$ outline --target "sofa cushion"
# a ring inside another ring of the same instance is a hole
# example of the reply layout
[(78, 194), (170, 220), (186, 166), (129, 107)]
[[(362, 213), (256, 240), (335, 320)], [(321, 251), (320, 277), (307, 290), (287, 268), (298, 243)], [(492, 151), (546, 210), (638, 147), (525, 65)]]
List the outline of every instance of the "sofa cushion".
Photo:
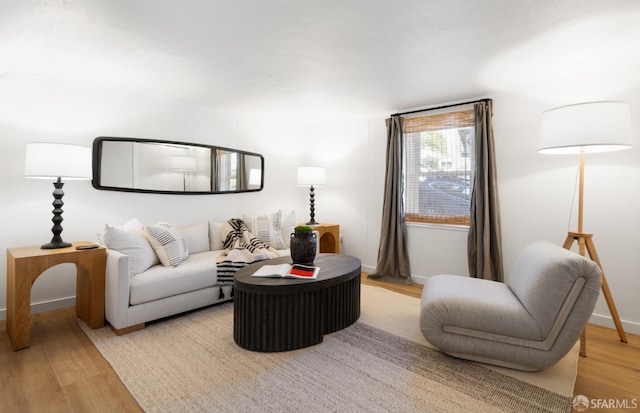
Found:
[(189, 251), (186, 239), (182, 235), (173, 225), (167, 222), (158, 222), (157, 224), (145, 227), (145, 232), (153, 248), (161, 263), (165, 266), (176, 266), (188, 257)]
[(225, 222), (221, 222), (209, 221), (209, 236), (210, 250), (213, 251), (221, 250), (224, 248), (223, 244), (223, 240), (221, 234), (222, 227), (224, 226)]
[(282, 211), (278, 210), (276, 213), (254, 216), (243, 215), (243, 220), (251, 233), (255, 235), (259, 240), (267, 244), (277, 250), (282, 250), (287, 248), (282, 235)]
[(130, 294), (130, 305), (136, 305), (213, 286), (217, 281), (216, 258), (217, 252), (204, 252), (191, 255), (177, 267), (167, 267), (160, 265), (155, 265), (144, 272), (131, 279)]
[(159, 263), (158, 258), (144, 233), (144, 226), (137, 218), (133, 218), (123, 225), (115, 226), (109, 224), (105, 224), (104, 241), (106, 247), (122, 253), (129, 257), (129, 271), (131, 275), (142, 273), (151, 266)]
[(296, 217), (295, 210), (292, 210), (289, 214), (285, 215), (283, 213), (282, 230), (281, 229), (282, 235), (286, 248), (290, 248), (290, 243), (291, 235), (294, 231), (296, 225), (297, 225), (296, 221)]
[(203, 223), (191, 226), (187, 228), (183, 228), (179, 230), (186, 241), (188, 246), (189, 254), (194, 254), (208, 251), (210, 250), (209, 231), (209, 226), (207, 222), (203, 222)]
[(286, 249), (284, 250), (276, 250), (274, 251), (277, 256), (278, 254), (278, 257), (283, 257), (290, 256), (290, 249)]

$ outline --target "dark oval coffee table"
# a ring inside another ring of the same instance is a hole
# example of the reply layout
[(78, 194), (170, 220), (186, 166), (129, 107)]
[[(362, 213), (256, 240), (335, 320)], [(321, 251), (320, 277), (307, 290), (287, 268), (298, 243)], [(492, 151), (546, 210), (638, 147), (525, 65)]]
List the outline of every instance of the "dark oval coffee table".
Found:
[(351, 325), (360, 317), (360, 285), (361, 263), (359, 259), (348, 255), (332, 254), (319, 254), (313, 264), (321, 268), (316, 280), (273, 277), (251, 277), (255, 271), (266, 264), (292, 263), (290, 256), (257, 262), (239, 270), (235, 273), (234, 290), (234, 340), (241, 347), (252, 351), (273, 352), (293, 350), (313, 345), (322, 342), (323, 336)]

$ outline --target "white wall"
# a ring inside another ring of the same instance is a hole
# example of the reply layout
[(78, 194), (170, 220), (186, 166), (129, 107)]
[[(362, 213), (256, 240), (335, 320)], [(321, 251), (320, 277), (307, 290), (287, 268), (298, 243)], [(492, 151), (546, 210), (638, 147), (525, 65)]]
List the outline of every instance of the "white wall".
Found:
[[(90, 145), (95, 136), (127, 136), (209, 143), (262, 153), (265, 157), (265, 189), (257, 193), (197, 196), (156, 195), (97, 191), (87, 182), (69, 182), (65, 185), (63, 235), (64, 240), (94, 239), (106, 222), (122, 223), (135, 215), (149, 224), (163, 219), (182, 227), (206, 219), (224, 220), (239, 215), (295, 209), (300, 223), (308, 219), (308, 189), (296, 186), (296, 167), (317, 165), (327, 167), (327, 186), (316, 189), (316, 220), (340, 224), (343, 237), (342, 252), (361, 258), (364, 270), (372, 271), (376, 265), (382, 205), (386, 145), (385, 114), (365, 119), (318, 121), (252, 119), (181, 104), (32, 78), (10, 75), (0, 78), (0, 183), (2, 188), (0, 249), (48, 242), (51, 237), (51, 182), (23, 178), (25, 143), (32, 141), (56, 141)], [(542, 239), (562, 244), (569, 226), (568, 222), (578, 159), (540, 155), (535, 152), (540, 112), (571, 101), (550, 101), (514, 93), (494, 93), (494, 116), (501, 199), (505, 272), (509, 271), (518, 252), (529, 242)], [(640, 175), (640, 149), (587, 157), (585, 230), (595, 234), (594, 240), (621, 317), (628, 332), (640, 333), (640, 309), (636, 297), (640, 289), (640, 241), (629, 236), (640, 231), (640, 191), (636, 190)], [(439, 273), (467, 274), (465, 230), (412, 226), (408, 228), (412, 274), (418, 279)], [(60, 266), (35, 282), (32, 303), (53, 302), (36, 310), (69, 305), (76, 291), (73, 267)], [(640, 89), (607, 98), (628, 101), (632, 107), (636, 146), (640, 144)], [(601, 299), (592, 321), (611, 326), (608, 309)], [(5, 275), (0, 271), (0, 318), (6, 306)], [(0, 268), (6, 268), (5, 253), (0, 254)]]

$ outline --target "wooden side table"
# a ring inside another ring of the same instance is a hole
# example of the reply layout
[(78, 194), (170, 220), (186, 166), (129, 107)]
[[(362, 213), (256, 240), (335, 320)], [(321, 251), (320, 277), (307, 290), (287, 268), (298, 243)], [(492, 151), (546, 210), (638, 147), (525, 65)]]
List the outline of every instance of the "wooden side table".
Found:
[(340, 245), (340, 228), (338, 224), (333, 224), (319, 223), (321, 224), (313, 225), (312, 227), (314, 231), (318, 231), (319, 235), (319, 253), (339, 253)]
[(30, 311), (31, 289), (37, 278), (47, 269), (62, 263), (75, 263), (77, 270), (76, 293), (76, 314), (86, 322), (89, 327), (94, 329), (104, 326), (105, 276), (106, 248), (101, 246), (95, 249), (77, 250), (76, 246), (93, 244), (87, 241), (73, 243), (72, 247), (56, 249), (42, 249), (38, 246), (21, 247), (7, 249), (7, 330), (13, 349), (17, 350), (29, 347), (30, 343)]

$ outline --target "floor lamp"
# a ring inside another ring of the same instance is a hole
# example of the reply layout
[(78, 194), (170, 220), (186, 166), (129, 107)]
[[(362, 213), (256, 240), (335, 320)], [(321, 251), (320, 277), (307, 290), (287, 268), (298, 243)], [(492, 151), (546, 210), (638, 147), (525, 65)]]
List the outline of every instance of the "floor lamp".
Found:
[(170, 158), (170, 169), (178, 172), (182, 172), (183, 182), (183, 191), (187, 192), (187, 173), (195, 172), (196, 168), (196, 158), (192, 156), (172, 155)]
[[(576, 232), (569, 231), (563, 247), (569, 250), (577, 240), (580, 255), (584, 256), (587, 252), (590, 258), (602, 269), (602, 291), (621, 341), (626, 343), (627, 339), (622, 325), (601, 264), (593, 242), (593, 234), (583, 232), (584, 188), (584, 174), (585, 154), (589, 153), (613, 151), (631, 148), (631, 128), (629, 107), (626, 103), (620, 102), (603, 101), (577, 104), (560, 107), (549, 110), (542, 114), (539, 147), (538, 152), (544, 154), (579, 154), (580, 159), (579, 174), (579, 189), (578, 228)], [(580, 356), (586, 356), (586, 334), (584, 330), (581, 337)]]

